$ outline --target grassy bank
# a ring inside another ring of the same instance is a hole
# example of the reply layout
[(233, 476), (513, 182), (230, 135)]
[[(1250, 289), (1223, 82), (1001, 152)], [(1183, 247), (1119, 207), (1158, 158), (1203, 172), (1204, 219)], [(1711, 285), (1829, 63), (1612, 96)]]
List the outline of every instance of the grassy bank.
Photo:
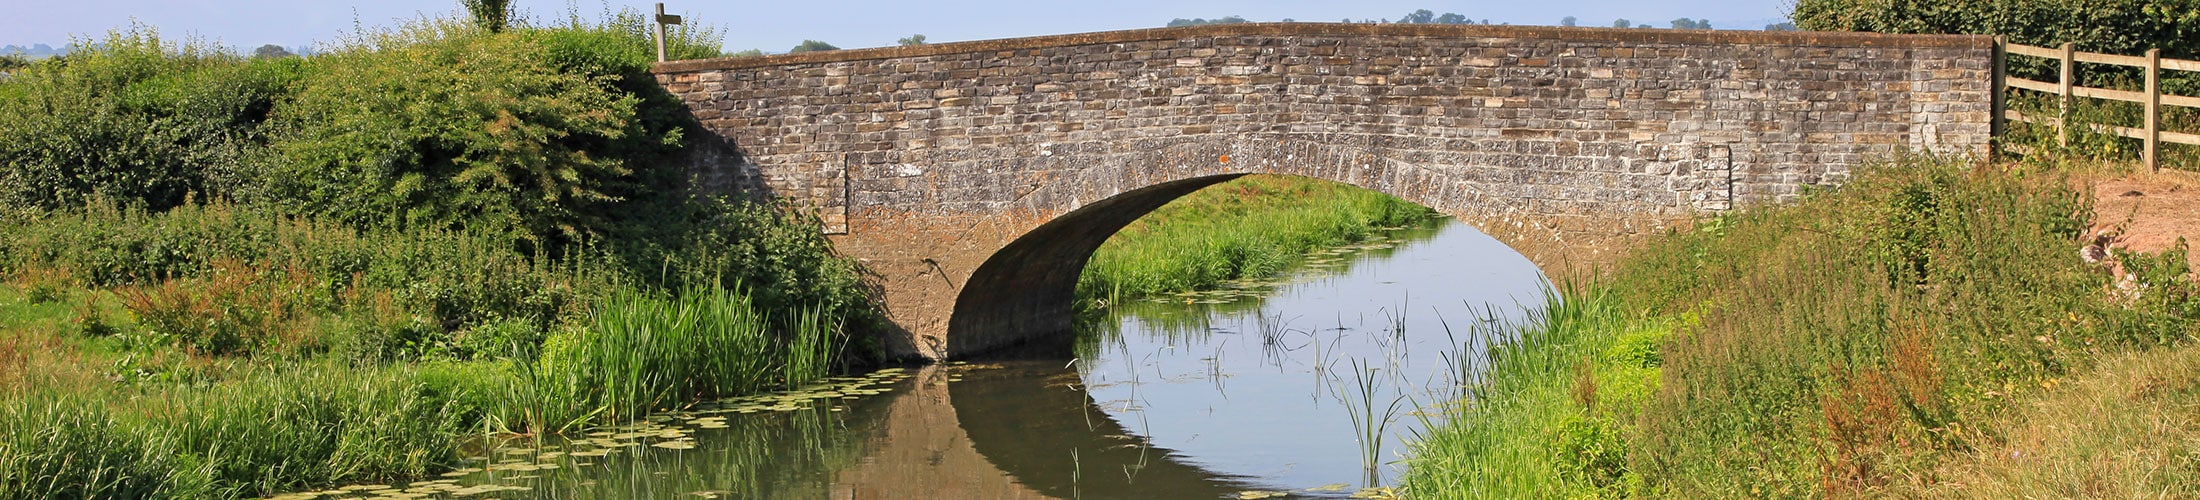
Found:
[[(849, 350), (843, 313), (824, 304), (766, 306), (739, 281), (671, 288), (632, 274), (612, 258), (530, 258), (497, 237), (434, 230), (364, 233), (342, 227), (214, 205), (186, 206), (156, 214), (124, 210), (94, 210), (0, 223), (0, 359), (0, 493), (0, 497), (229, 497), (262, 495), (331, 484), (419, 476), (459, 462), (458, 445), (486, 434), (561, 432), (635, 417), (702, 398), (790, 387), (821, 377)], [(791, 234), (817, 234), (804, 218), (777, 218), (770, 207), (727, 207), (758, 226), (787, 225)], [(710, 265), (674, 258), (671, 268), (706, 269)], [(728, 272), (669, 281), (704, 283)], [(765, 250), (758, 257), (803, 258)]]
[(1430, 499), (1499, 496), (1669, 496), (1694, 497), (2031, 493), (2046, 495), (2191, 492), (2192, 440), (2200, 431), (2190, 412), (2191, 377), (2169, 375), (2189, 360), (2200, 326), (2200, 295), (2183, 270), (2184, 252), (2116, 257), (2132, 281), (2118, 288), (2108, 268), (2080, 260), (2077, 250), (2091, 217), (2087, 201), (2061, 172), (2031, 166), (1980, 165), (1914, 158), (1868, 169), (1851, 185), (1812, 194), (1795, 205), (1758, 208), (1698, 223), (1639, 249), (1604, 277), (1566, 289), (1541, 321), (1525, 326), (1492, 352), (1488, 375), (1416, 449), (1407, 480), (1414, 495)]
[(1252, 175), (1217, 184), (1172, 201), (1116, 233), (1096, 252), (1079, 278), (1077, 294), (1081, 307), (1089, 307), (1095, 300), (1112, 302), (1158, 294), (1209, 289), (1226, 280), (1272, 275), (1302, 260), (1308, 251), (1360, 241), (1377, 229), (1426, 222), (1438, 216), (1433, 210), (1378, 192), (1334, 182), (1297, 176)]
[[(875, 318), (853, 263), (833, 255), (814, 218), (782, 206), (689, 196), (672, 160), (694, 123), (646, 74), (651, 50), (640, 13), (628, 11), (558, 22), (431, 19), (361, 33), (310, 59), (245, 59), (205, 45), (173, 42), (140, 25), (78, 44), (68, 57), (31, 62), (0, 83), (0, 498), (215, 498), (256, 496), (328, 485), (418, 476), (458, 464), (461, 444), (486, 435), (566, 432), (714, 397), (794, 386), (864, 357), (866, 347), (850, 340)], [(681, 31), (673, 50), (686, 58), (719, 54), (707, 31)]]

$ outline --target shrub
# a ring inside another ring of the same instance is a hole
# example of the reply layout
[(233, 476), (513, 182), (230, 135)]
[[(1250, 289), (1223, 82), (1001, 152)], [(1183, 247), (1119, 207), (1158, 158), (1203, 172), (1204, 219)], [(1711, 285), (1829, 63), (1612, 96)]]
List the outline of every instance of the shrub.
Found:
[[(2200, 59), (2200, 38), (2191, 35), (2200, 31), (2200, 11), (2188, 0), (2124, 0), (2110, 1), (2010, 0), (1987, 2), (1958, 0), (1801, 0), (1794, 3), (1793, 19), (1805, 30), (1897, 33), (2006, 35), (2012, 43), (2051, 47), (2073, 41), (2079, 50), (2114, 54), (2139, 55), (2151, 48), (2160, 48), (2164, 58)], [(2030, 58), (2012, 58), (2012, 75), (2054, 82), (2058, 63)], [(2136, 82), (2137, 69), (2103, 66), (2084, 72), (2083, 80), (2088, 86), (2104, 87), (2116, 82)], [(2186, 95), (2200, 94), (2200, 79), (2169, 72), (2164, 77), (2164, 90)]]
[(257, 128), (302, 72), (296, 60), (246, 61), (218, 49), (193, 43), (180, 45), (163, 39), (149, 27), (138, 26), (110, 33), (103, 41), (77, 41), (70, 55), (37, 61), (0, 81), (0, 208), (49, 209), (80, 206), (90, 199), (104, 199), (161, 210), (184, 203), (194, 192), (203, 195), (236, 181), (234, 173), (256, 156), (263, 141)]
[(634, 97), (607, 90), (596, 77), (560, 72), (545, 47), (517, 33), (492, 34), (460, 31), (440, 40), (377, 50), (352, 49), (316, 57), (314, 72), (302, 82), (296, 98), (277, 113), (273, 158), (252, 175), (259, 182), (238, 192), (241, 200), (365, 228), (431, 228), (513, 232), (531, 237), (580, 235), (599, 222), (605, 204), (618, 200), (616, 184), (629, 180), (633, 169), (622, 157), (592, 154), (587, 145), (625, 137), (634, 118)]

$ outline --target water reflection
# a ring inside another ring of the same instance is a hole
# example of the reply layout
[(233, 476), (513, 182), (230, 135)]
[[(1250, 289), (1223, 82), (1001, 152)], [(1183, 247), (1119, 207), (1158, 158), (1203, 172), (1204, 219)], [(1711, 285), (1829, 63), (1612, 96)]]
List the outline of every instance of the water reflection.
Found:
[(1080, 349), (1091, 396), (1119, 420), (1140, 422), (1156, 444), (1180, 451), (1195, 465), (1220, 474), (1252, 478), (1259, 487), (1290, 490), (1337, 483), (1376, 487), (1394, 474), (1407, 442), (1423, 425), (1416, 408), (1454, 399), (1460, 386), (1473, 378), (1491, 335), (1487, 326), (1520, 319), (1540, 304), (1545, 283), (1533, 265), (1491, 238), (1452, 220), (1432, 227), (1400, 232), (1367, 248), (1312, 262), (1307, 272), (1249, 293), (1211, 293), (1122, 306), (1114, 318), (1086, 324), (1088, 339)]
[[(962, 499), (1341, 497), (1384, 482), (1390, 466), (1364, 467), (1394, 461), (1420, 420), (1407, 415), (1416, 404), (1444, 401), (1476, 365), (1468, 355), (1485, 352), (1477, 324), (1527, 313), (1517, 300), (1539, 299), (1542, 281), (1533, 266), (1495, 241), (1454, 221), (1402, 232), (1350, 251), (1326, 254), (1292, 279), (1241, 284), (1241, 291), (1198, 294), (1115, 308), (1110, 315), (1086, 321), (1077, 359), (968, 364), (885, 370), (868, 376), (836, 379), (801, 391), (707, 404), (571, 439), (501, 443), (450, 477), (396, 485), (358, 485), (294, 497), (708, 498)], [(1370, 449), (1367, 429), (1383, 430), (1382, 449)]]

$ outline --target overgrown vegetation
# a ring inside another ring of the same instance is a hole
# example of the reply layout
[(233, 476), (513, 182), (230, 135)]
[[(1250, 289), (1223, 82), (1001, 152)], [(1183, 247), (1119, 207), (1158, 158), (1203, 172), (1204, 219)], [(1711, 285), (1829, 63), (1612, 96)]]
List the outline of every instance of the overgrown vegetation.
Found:
[[(2081, 261), (2075, 251), (2092, 214), (2062, 173), (2019, 165), (1981, 165), (1915, 157), (1870, 169), (1849, 186), (1813, 194), (1794, 206), (1765, 207), (1702, 222), (1637, 250), (1607, 276), (1554, 297), (1547, 318), (1521, 329), (1491, 354), (1493, 365), (1448, 423), (1418, 444), (1409, 480), (1415, 495), (1439, 498), (1494, 496), (1674, 496), (1689, 497), (1873, 495), (1976, 486), (1976, 479), (1958, 472), (1988, 466), (2023, 491), (2071, 493), (2044, 477), (2018, 477), (2057, 467), (2114, 469), (2119, 474), (2086, 476), (2095, 491), (2162, 491), (2189, 487), (2189, 466), (2173, 445), (2164, 459), (2103, 465), (2083, 463), (2110, 453), (2118, 438), (2105, 438), (2086, 448), (2052, 453), (2058, 462), (2014, 472), (1990, 452), (2015, 447), (2042, 454), (2026, 415), (2045, 411), (2077, 416), (2091, 410), (2043, 406), (2083, 398), (2064, 386), (2074, 380), (2117, 379), (2127, 367), (2102, 360), (2175, 357), (2200, 336), (2194, 280), (2176, 271), (2132, 273), (2136, 294), (2113, 292), (2108, 269)], [(2120, 255), (2128, 269), (2182, 269), (2182, 248), (2160, 255)], [(2132, 393), (2129, 405), (2161, 415), (2187, 396), (2173, 391)], [(2164, 435), (2200, 436), (2200, 427), (2175, 423)]]
[[(1795, 3), (1792, 16), (1803, 30), (1899, 33), (2003, 35), (2011, 43), (2050, 47), (2072, 42), (2078, 51), (2137, 56), (2158, 48), (2162, 58), (2200, 60), (2200, 6), (2188, 0), (2145, 0), (2106, 2), (2076, 2), (2052, 0), (2024, 0), (1985, 2), (1946, 0), (1907, 2), (1868, 0), (1802, 0)], [(2012, 134), (2001, 139), (2006, 144), (2028, 145), (2034, 150), (2087, 158), (2130, 159), (2140, 155), (2138, 141), (2074, 126), (2067, 141), (2053, 127), (2011, 122)], [(2145, 108), (2136, 103), (2078, 98), (2070, 116), (2074, 122), (2140, 127)], [(2076, 66), (2077, 85), (2132, 91), (2144, 90), (2142, 68), (2079, 62)], [(2010, 76), (2055, 83), (2060, 77), (2060, 63), (2056, 60), (2013, 55), (2008, 58)], [(2200, 71), (2162, 71), (2159, 89), (2170, 95), (2200, 96)], [(2053, 96), (2019, 91), (2011, 95), (2014, 108), (2050, 118), (2060, 113), (2060, 104)], [(2200, 110), (2165, 106), (2162, 121), (2163, 130), (2191, 133), (2200, 132)], [(2200, 162), (2200, 147), (2165, 143), (2161, 150), (2166, 164), (2191, 169)]]
[[(428, 18), (397, 29), (365, 33), (310, 58), (249, 59), (166, 39), (142, 25), (76, 44), (69, 57), (29, 62), (0, 83), (0, 359), (0, 498), (257, 496), (336, 483), (421, 475), (456, 463), (458, 444), (482, 433), (545, 433), (622, 420), (694, 400), (797, 385), (868, 356), (849, 334), (876, 321), (854, 265), (832, 254), (814, 219), (791, 207), (689, 196), (670, 160), (694, 125), (679, 102), (656, 87), (646, 68), (654, 57), (641, 14), (630, 10), (545, 23), (507, 16), (498, 23)], [(713, 29), (681, 27), (670, 46), (677, 57), (719, 56)], [(476, 13), (502, 12), (504, 2), (468, 2)]]
[(1379, 192), (1324, 180), (1290, 176), (1252, 175), (1220, 183), (1174, 200), (1119, 231), (1095, 252), (1078, 280), (1079, 309), (1091, 308), (1095, 301), (1114, 302), (1152, 295), (1212, 288), (1227, 280), (1271, 276), (1302, 260), (1307, 251), (1359, 241), (1381, 227), (1398, 227), (1435, 219), (1435, 211)]

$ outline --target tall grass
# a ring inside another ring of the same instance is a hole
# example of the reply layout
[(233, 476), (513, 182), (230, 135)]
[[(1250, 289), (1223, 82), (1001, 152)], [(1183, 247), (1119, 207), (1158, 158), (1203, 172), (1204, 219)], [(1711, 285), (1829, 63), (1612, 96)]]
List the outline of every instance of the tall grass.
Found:
[(1300, 261), (1307, 251), (1362, 240), (1377, 228), (1403, 226), (1435, 219), (1435, 211), (1379, 192), (1323, 180), (1289, 176), (1252, 175), (1221, 183), (1175, 200), (1121, 230), (1096, 251), (1079, 278), (1077, 294), (1082, 307), (1097, 299), (1119, 301), (1143, 296), (1212, 288), (1225, 280), (1272, 275)]
[(322, 366), (297, 368), (193, 391), (172, 391), (146, 395), (51, 392), (0, 401), (0, 497), (193, 498), (265, 495), (325, 484), (416, 476), (455, 462), (461, 414), (454, 400), (421, 383), (406, 369), (359, 371)]
[(1451, 419), (1419, 443), (1408, 479), (1415, 494), (1434, 497), (1485, 496), (1674, 495), (1688, 497), (1854, 495), (1953, 479), (1936, 476), (1939, 462), (2004, 439), (2002, 416), (2061, 380), (2094, 368), (2101, 353), (2187, 345), (2200, 330), (2189, 307), (2190, 278), (2154, 276), (2142, 287), (2171, 304), (2115, 298), (2106, 271), (2078, 260), (2079, 236), (2092, 215), (2062, 174), (2009, 165), (1972, 165), (1930, 158), (1908, 158), (1868, 170), (1849, 186), (1813, 194), (1796, 205), (1757, 209), (1703, 222), (1639, 249), (1601, 280), (1568, 290), (1538, 321), (1491, 350), (1491, 367)]
[(617, 294), (595, 316), (593, 327), (554, 336), (524, 382), (535, 386), (520, 388), (533, 395), (548, 390), (556, 397), (530, 397), (542, 406), (525, 417), (527, 428), (556, 433), (586, 423), (623, 421), (702, 397), (741, 395), (772, 388), (790, 388), (826, 376), (838, 342), (840, 328), (817, 309), (782, 311), (795, 316), (783, 331), (737, 287), (733, 289), (696, 289), (671, 297), (634, 293)]

